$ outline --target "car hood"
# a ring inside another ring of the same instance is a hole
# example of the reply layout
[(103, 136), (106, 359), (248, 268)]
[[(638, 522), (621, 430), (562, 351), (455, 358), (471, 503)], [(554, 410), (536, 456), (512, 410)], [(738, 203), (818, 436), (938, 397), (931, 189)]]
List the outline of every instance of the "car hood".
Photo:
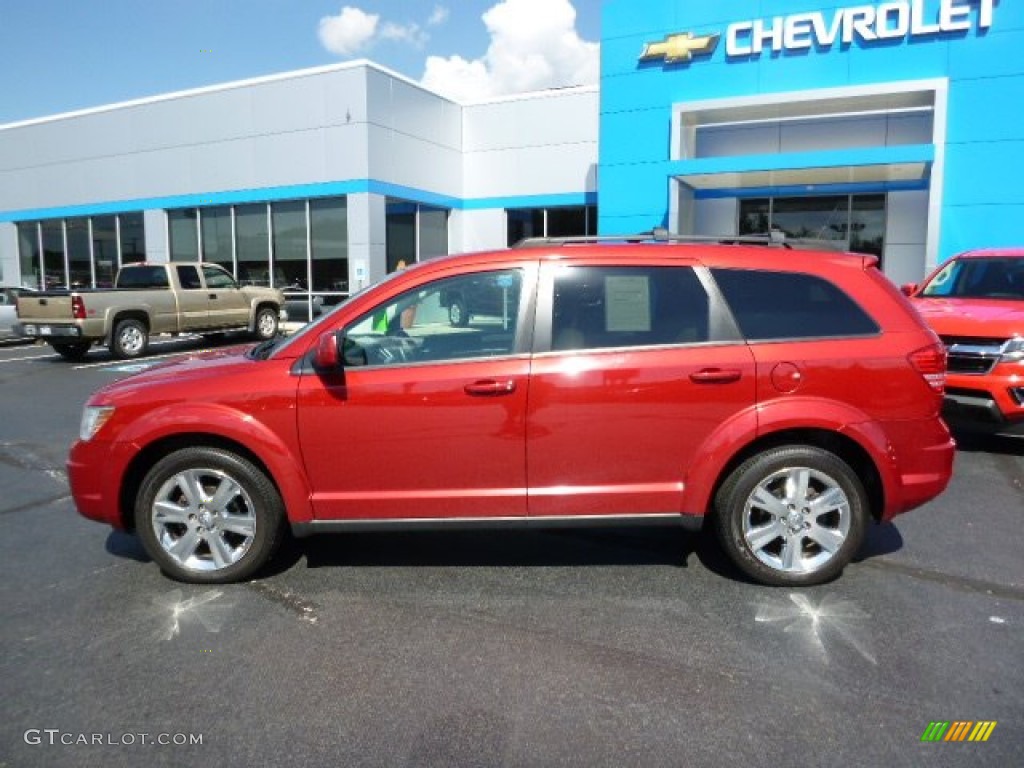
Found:
[[(230, 378), (236, 375), (247, 375), (255, 366), (265, 362), (252, 359), (245, 354), (252, 344), (209, 351), (161, 363), (103, 387), (92, 398), (93, 402), (115, 403), (121, 401), (135, 401), (162, 388), (167, 390), (167, 395), (176, 399), (193, 397), (200, 398), (206, 393), (221, 386)], [(210, 379), (218, 379), (217, 384), (206, 384)]]
[(938, 334), (948, 336), (1009, 337), (1016, 335), (1024, 336), (1024, 301), (947, 298), (915, 298), (914, 305), (926, 321)]

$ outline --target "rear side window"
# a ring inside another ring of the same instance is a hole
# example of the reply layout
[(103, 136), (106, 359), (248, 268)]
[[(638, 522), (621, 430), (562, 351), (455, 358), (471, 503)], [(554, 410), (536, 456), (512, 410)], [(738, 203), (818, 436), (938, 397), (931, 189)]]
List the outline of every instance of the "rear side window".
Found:
[(799, 273), (731, 269), (713, 269), (712, 273), (722, 292), (745, 338), (756, 341), (872, 335), (879, 333), (879, 325), (844, 292), (832, 283), (814, 275)]
[(165, 288), (169, 286), (165, 266), (138, 266), (122, 270), (118, 275), (117, 282), (117, 288), (149, 289), (154, 288)]
[(194, 266), (188, 265), (180, 265), (176, 267), (179, 283), (182, 289), (200, 289), (202, 286), (199, 277), (198, 269)]
[(709, 301), (706, 291), (690, 267), (573, 267), (558, 269), (554, 283), (552, 326), (552, 351), (693, 343), (707, 341), (709, 332)]

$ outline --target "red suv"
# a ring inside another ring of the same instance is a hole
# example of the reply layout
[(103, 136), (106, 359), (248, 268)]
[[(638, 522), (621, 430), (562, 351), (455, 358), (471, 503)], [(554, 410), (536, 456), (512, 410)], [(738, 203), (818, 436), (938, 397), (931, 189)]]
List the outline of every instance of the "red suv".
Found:
[[(299, 536), (319, 532), (479, 526), (586, 526), (631, 523), (699, 526), (707, 517), (728, 555), (752, 579), (774, 585), (811, 585), (835, 577), (857, 552), (870, 520), (883, 521), (936, 497), (951, 478), (954, 444), (940, 416), (946, 365), (944, 348), (897, 289), (878, 271), (876, 258), (732, 244), (563, 243), (431, 260), (392, 275), (287, 339), (271, 340), (244, 352), (222, 352), (150, 370), (102, 388), (85, 405), (80, 437), (68, 458), (73, 497), (83, 516), (137, 532), (152, 558), (174, 579), (217, 584), (250, 577), (267, 562), (287, 528)], [(470, 289), (503, 299), (453, 322), (448, 297)]]

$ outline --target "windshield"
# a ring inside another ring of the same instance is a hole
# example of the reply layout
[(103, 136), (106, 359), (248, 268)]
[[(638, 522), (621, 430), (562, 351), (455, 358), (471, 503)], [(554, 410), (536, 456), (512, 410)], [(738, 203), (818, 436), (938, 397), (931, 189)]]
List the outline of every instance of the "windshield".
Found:
[(920, 295), (928, 297), (977, 298), (1024, 300), (1024, 258), (999, 257), (954, 259), (938, 272), (924, 287)]

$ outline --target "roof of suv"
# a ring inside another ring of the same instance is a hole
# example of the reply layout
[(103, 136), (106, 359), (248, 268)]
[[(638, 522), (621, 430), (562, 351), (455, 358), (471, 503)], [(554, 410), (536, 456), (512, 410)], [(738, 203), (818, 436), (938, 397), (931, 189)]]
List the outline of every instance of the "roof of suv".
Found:
[[(708, 266), (742, 266), (746, 268), (810, 272), (820, 272), (835, 268), (865, 269), (878, 263), (875, 255), (834, 251), (790, 249), (748, 243), (725, 244), (717, 240), (709, 242), (660, 242), (654, 243), (617, 240), (609, 242), (599, 241), (575, 242), (532, 242), (519, 253), (518, 249), (484, 252), (446, 257), (460, 260), (487, 261), (506, 261), (519, 257), (525, 259), (534, 258), (545, 261), (606, 260), (625, 261), (658, 258), (695, 259)], [(445, 257), (420, 263), (436, 263)]]

